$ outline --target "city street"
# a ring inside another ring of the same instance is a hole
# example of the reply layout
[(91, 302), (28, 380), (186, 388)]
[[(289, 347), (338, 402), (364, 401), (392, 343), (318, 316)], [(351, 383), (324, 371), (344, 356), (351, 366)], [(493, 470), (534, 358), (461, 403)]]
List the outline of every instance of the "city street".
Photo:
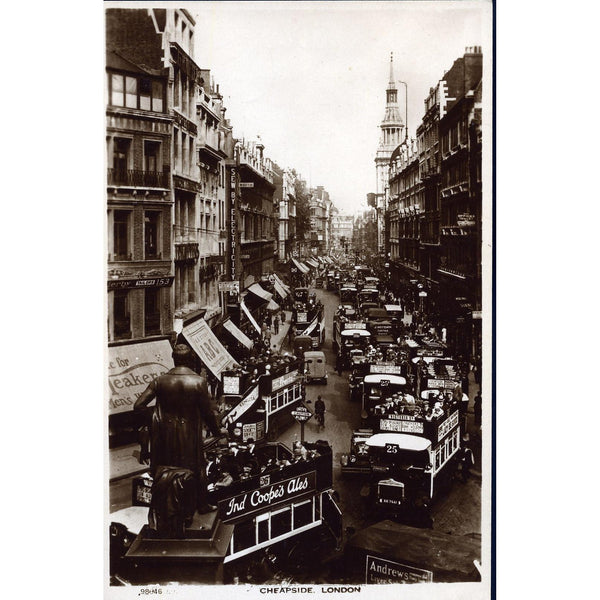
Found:
[[(335, 371), (335, 354), (331, 348), (333, 316), (339, 305), (338, 295), (328, 290), (316, 289), (316, 295), (324, 307), (326, 330), (326, 337), (323, 349), (326, 355), (328, 367), (328, 384), (312, 383), (306, 387), (307, 405), (310, 409), (319, 394), (323, 397), (327, 407), (325, 431), (318, 431), (316, 421), (314, 417), (305, 424), (305, 440), (310, 441), (325, 439), (332, 445), (334, 456), (334, 487), (338, 491), (345, 526), (357, 529), (372, 524), (360, 493), (363, 484), (359, 478), (341, 478), (340, 456), (349, 451), (351, 432), (360, 425), (360, 404), (348, 400), (348, 371), (343, 372), (341, 378)], [(434, 529), (447, 533), (458, 535), (479, 534), (481, 529), (481, 492), (480, 453), (474, 449), (476, 463), (471, 477), (465, 484), (458, 479), (446, 497), (440, 498), (433, 508)], [(300, 440), (300, 424), (294, 424), (279, 439), (290, 446), (296, 439)], [(472, 405), (468, 418), (472, 432)], [(407, 314), (404, 318), (405, 323), (410, 324), (411, 316)]]
[[(323, 349), (326, 355), (328, 368), (328, 381), (326, 385), (317, 382), (306, 385), (307, 406), (311, 411), (317, 397), (321, 394), (327, 408), (324, 430), (319, 431), (314, 416), (304, 425), (304, 440), (311, 442), (321, 439), (327, 440), (332, 447), (334, 456), (333, 462), (334, 486), (338, 492), (345, 526), (359, 529), (371, 523), (360, 493), (363, 485), (360, 478), (352, 477), (341, 478), (340, 456), (349, 451), (351, 432), (360, 425), (360, 403), (350, 401), (348, 395), (348, 371), (339, 376), (335, 371), (335, 355), (331, 345), (333, 316), (339, 304), (339, 297), (333, 292), (317, 289), (317, 297), (324, 306), (326, 337)], [(474, 449), (476, 464), (471, 477), (465, 484), (458, 479), (447, 496), (440, 499), (433, 507), (434, 529), (458, 535), (479, 534), (481, 525), (481, 496), (480, 453)], [(131, 504), (131, 477), (110, 483), (110, 513), (125, 508)], [(301, 427), (299, 423), (291, 425), (278, 439), (290, 446), (301, 437)], [(472, 407), (468, 417), (472, 432)], [(411, 315), (404, 317), (405, 323), (410, 323)], [(283, 351), (290, 350), (284, 341)]]

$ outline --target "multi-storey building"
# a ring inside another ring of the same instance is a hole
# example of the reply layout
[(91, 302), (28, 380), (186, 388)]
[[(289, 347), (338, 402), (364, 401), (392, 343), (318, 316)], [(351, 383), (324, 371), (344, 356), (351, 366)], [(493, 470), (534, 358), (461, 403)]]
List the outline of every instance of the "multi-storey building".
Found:
[(331, 250), (336, 251), (346, 251), (352, 247), (353, 227), (354, 220), (353, 216), (341, 213), (337, 208), (333, 207), (332, 209), (331, 224), (332, 233), (331, 242)]
[[(171, 247), (172, 215), (171, 148), (173, 129), (173, 117), (169, 109), (169, 77), (163, 66), (163, 50), (157, 28), (164, 27), (167, 12), (162, 10), (157, 20), (149, 16), (147, 10), (125, 10), (111, 9), (106, 11), (106, 104), (107, 176), (108, 324), (108, 341), (137, 340), (173, 332), (173, 309), (171, 291), (173, 279)], [(133, 36), (153, 43), (132, 43)]]
[(282, 169), (277, 165), (273, 164), (274, 176), (274, 181), (276, 186), (274, 194), (274, 218), (277, 234), (277, 256), (280, 262), (285, 262), (292, 254), (294, 247), (296, 209), (295, 190), (295, 178), (290, 169)]
[(385, 214), (387, 207), (387, 194), (389, 179), (389, 167), (391, 155), (403, 138), (403, 130), (405, 126), (402, 120), (398, 103), (396, 81), (394, 76), (393, 61), (393, 55), (391, 55), (389, 81), (386, 93), (386, 104), (384, 117), (380, 125), (381, 135), (375, 159), (376, 171), (376, 188), (375, 197), (377, 213), (378, 245), (379, 252), (383, 252), (385, 248)]
[[(442, 303), (451, 326), (450, 331), (457, 353), (467, 356), (480, 350), (480, 322), (472, 322), (472, 312), (481, 310), (481, 206), (482, 198), (481, 175), (481, 102), (482, 56), (480, 47), (468, 48), (464, 56), (456, 61), (443, 82), (446, 101), (445, 112), (439, 123), (439, 133), (441, 158), (440, 173), (440, 264), (438, 270), (443, 295)], [(450, 78), (451, 73), (456, 76), (455, 81)]]
[(202, 83), (199, 88), (196, 104), (196, 111), (198, 127), (197, 152), (200, 191), (198, 195), (199, 231), (199, 267), (198, 271), (199, 289), (199, 303), (207, 312), (204, 316), (219, 314), (220, 302), (218, 287), (218, 280), (223, 273), (226, 236), (225, 221), (225, 160), (231, 152), (232, 129), (225, 119), (225, 110), (219, 90), (211, 81), (209, 70), (202, 70)]
[(420, 240), (421, 222), (424, 216), (423, 203), (423, 188), (419, 173), (419, 163), (416, 143), (413, 139), (410, 143), (405, 141), (397, 147), (392, 156), (389, 172), (389, 195), (390, 199), (389, 214), (390, 265), (393, 280), (398, 281), (417, 278), (420, 273)]
[(277, 249), (273, 213), (273, 200), (275, 189), (272, 161), (264, 155), (264, 145), (259, 142), (239, 142), (236, 147), (239, 158), (240, 192), (240, 207), (239, 224), (241, 235), (241, 253), (242, 283), (244, 287), (260, 279), (261, 275), (273, 272)]
[(423, 183), (424, 219), (422, 223), (420, 240), (421, 244), (421, 274), (435, 287), (438, 282), (439, 252), (440, 185), (440, 167), (438, 133), (440, 114), (440, 88), (439, 84), (430, 89), (428, 97), (424, 100), (425, 112), (422, 121), (417, 130), (420, 178)]

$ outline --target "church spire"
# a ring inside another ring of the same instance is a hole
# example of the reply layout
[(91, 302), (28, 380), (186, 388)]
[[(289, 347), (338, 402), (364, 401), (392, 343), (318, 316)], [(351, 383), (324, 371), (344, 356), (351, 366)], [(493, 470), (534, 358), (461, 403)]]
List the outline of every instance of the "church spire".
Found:
[(390, 73), (389, 84), (388, 89), (395, 86), (395, 82), (393, 67), (393, 52), (391, 52), (390, 55)]

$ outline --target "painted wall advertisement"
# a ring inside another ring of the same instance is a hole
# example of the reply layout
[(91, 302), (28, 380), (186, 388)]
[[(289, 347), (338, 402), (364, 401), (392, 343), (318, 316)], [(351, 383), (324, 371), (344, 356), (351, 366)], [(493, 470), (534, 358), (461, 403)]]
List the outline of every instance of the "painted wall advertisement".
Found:
[(172, 349), (168, 340), (156, 340), (156, 341), (122, 345), (108, 348), (108, 369), (109, 411), (110, 415), (132, 410), (136, 400), (147, 387), (152, 380), (173, 368)]

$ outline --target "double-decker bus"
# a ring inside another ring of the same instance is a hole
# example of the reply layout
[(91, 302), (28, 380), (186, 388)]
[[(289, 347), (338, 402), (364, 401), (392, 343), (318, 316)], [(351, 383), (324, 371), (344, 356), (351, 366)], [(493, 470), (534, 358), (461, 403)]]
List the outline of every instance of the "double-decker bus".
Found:
[[(342, 538), (342, 514), (336, 500), (337, 495), (332, 486), (332, 449), (327, 442), (303, 443), (304, 453), (301, 457), (281, 442), (258, 445), (251, 457), (256, 474), (243, 474), (224, 487), (209, 485), (209, 502), (218, 508), (206, 514), (195, 513), (192, 522), (187, 524), (183, 538), (158, 538), (149, 524), (141, 525), (139, 531), (125, 531), (120, 540), (111, 538), (111, 544), (120, 541), (119, 547), (111, 547), (111, 573), (121, 585), (139, 585), (177, 583), (232, 583), (235, 577), (247, 572), (248, 566), (260, 561), (262, 553), (267, 551), (293, 570), (309, 567), (322, 550), (326, 552), (339, 545)], [(151, 481), (147, 477), (143, 494), (133, 508), (147, 511), (152, 501)], [(114, 513), (110, 531), (126, 530), (131, 507), (120, 514)], [(228, 474), (235, 459), (231, 457), (229, 447), (212, 449), (212, 459), (227, 457)]]
[(397, 374), (366, 374), (363, 380), (363, 395), (362, 428), (359, 436), (353, 436), (349, 453), (341, 456), (342, 473), (362, 473), (369, 481), (372, 500), (377, 507), (399, 514), (427, 513), (433, 501), (451, 482), (458, 463), (461, 437), (460, 401), (455, 398), (440, 396), (431, 401), (416, 398), (409, 393), (405, 378)]

